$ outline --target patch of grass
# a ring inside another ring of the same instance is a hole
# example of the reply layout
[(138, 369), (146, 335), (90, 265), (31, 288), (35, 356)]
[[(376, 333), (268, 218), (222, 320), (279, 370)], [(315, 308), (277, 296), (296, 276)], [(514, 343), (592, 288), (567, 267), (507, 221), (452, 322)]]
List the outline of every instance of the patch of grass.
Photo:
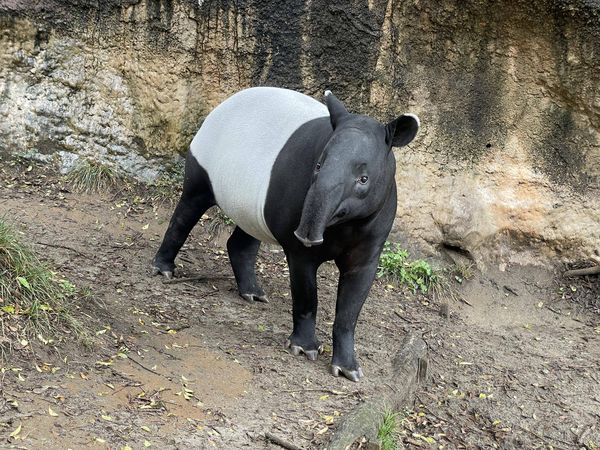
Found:
[(474, 277), (475, 273), (475, 267), (474, 263), (456, 263), (453, 269), (453, 274), (455, 279), (459, 284), (466, 280), (469, 280)]
[(94, 160), (86, 159), (66, 175), (66, 179), (73, 189), (78, 192), (93, 193), (104, 192), (112, 190), (118, 185), (122, 178), (115, 169)]
[(456, 264), (438, 271), (435, 282), (431, 287), (430, 291), (434, 298), (441, 299), (445, 298), (455, 301), (460, 299), (460, 296), (458, 292), (458, 286), (471, 279), (475, 276), (475, 265), (472, 263), (456, 263)]
[(31, 249), (24, 245), (18, 233), (0, 217), (0, 347), (3, 356), (18, 342), (22, 347), (28, 346), (28, 341), (35, 338), (45, 344), (52, 344), (53, 338), (59, 331), (74, 336), (77, 340), (85, 342), (91, 338), (82, 323), (71, 314), (72, 304), (75, 299), (87, 295), (70, 282), (49, 269), (46, 265), (40, 261)]
[(377, 436), (381, 444), (381, 450), (396, 450), (399, 448), (397, 442), (397, 438), (398, 426), (397, 421), (398, 413), (394, 413), (387, 411), (384, 415), (382, 422), (379, 427)]
[(210, 211), (210, 218), (205, 225), (206, 229), (208, 233), (211, 238), (218, 236), (226, 230), (236, 225), (228, 216), (223, 213), (221, 209), (217, 207), (213, 207)]
[(439, 299), (446, 300), (450, 299), (455, 301), (459, 298), (457, 290), (457, 285), (453, 282), (451, 277), (448, 274), (447, 270), (442, 270), (437, 276), (435, 283), (431, 286), (430, 293), (434, 299)]
[(377, 275), (379, 278), (384, 277), (390, 281), (399, 285), (408, 287), (414, 294), (419, 290), (426, 294), (439, 280), (439, 275), (426, 260), (409, 260), (409, 253), (398, 244), (394, 244), (386, 242), (379, 261), (379, 270)]

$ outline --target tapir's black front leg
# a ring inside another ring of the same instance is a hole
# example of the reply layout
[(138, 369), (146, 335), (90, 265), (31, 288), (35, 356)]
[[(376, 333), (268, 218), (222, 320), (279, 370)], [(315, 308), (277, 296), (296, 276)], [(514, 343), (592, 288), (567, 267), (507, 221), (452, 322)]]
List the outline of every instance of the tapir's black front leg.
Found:
[(377, 252), (365, 261), (360, 251), (354, 251), (341, 258), (336, 259), (336, 263), (340, 271), (336, 308), (336, 315), (333, 327), (333, 351), (331, 371), (334, 376), (342, 375), (353, 381), (357, 381), (364, 375), (356, 359), (354, 349), (354, 338), (356, 323), (360, 312), (372, 285), (378, 266), (378, 259), (381, 249), (380, 247)]
[(316, 360), (323, 347), (316, 339), (315, 333), (316, 325), (316, 318), (318, 302), (317, 293), (316, 274), (319, 264), (304, 255), (291, 253), (287, 257), (290, 274), (291, 288), (293, 303), (293, 331), (286, 344), (294, 355), (304, 353), (309, 360)]

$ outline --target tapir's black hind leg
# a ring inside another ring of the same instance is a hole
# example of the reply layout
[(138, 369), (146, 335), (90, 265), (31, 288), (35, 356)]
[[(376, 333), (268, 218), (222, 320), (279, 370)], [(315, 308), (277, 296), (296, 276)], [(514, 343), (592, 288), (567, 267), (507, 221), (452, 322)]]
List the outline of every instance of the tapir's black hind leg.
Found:
[(207, 173), (198, 163), (194, 157), (188, 152), (186, 163), (183, 192), (171, 219), (161, 245), (153, 261), (153, 274), (161, 274), (169, 278), (173, 275), (175, 258), (191, 231), (205, 211), (216, 203)]
[(263, 290), (257, 282), (255, 269), (256, 259), (260, 244), (260, 241), (244, 232), (241, 228), (236, 227), (233, 233), (227, 243), (228, 254), (237, 284), (240, 296), (249, 301), (254, 301), (268, 302), (268, 299)]

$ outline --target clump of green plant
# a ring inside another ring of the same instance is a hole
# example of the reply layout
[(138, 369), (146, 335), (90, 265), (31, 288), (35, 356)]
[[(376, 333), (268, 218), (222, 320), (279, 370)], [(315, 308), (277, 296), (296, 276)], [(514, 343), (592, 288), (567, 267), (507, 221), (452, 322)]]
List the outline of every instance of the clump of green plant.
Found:
[(0, 334), (0, 347), (3, 355), (16, 342), (25, 343), (33, 337), (45, 343), (51, 342), (51, 337), (59, 330), (76, 336), (80, 340), (85, 341), (90, 338), (83, 326), (71, 313), (72, 302), (83, 294), (74, 285), (51, 270), (37, 258), (33, 251), (22, 242), (17, 232), (0, 218)]
[(453, 269), (453, 274), (455, 279), (459, 284), (466, 280), (469, 280), (474, 277), (475, 273), (475, 265), (472, 263), (456, 263)]
[(397, 439), (397, 427), (398, 429), (397, 420), (398, 414), (387, 411), (384, 414), (381, 424), (379, 425), (377, 437), (381, 444), (381, 450), (398, 450)]
[(227, 229), (236, 224), (226, 215), (223, 212), (219, 207), (215, 207), (210, 210), (210, 218), (205, 225), (207, 231), (210, 237), (214, 237), (218, 236), (222, 233)]
[(425, 294), (440, 280), (438, 275), (427, 261), (423, 260), (409, 260), (409, 253), (398, 244), (394, 244), (386, 242), (379, 261), (379, 270), (377, 275), (379, 278), (384, 277), (392, 282), (402, 286), (406, 286), (415, 293), (419, 290)]
[(76, 192), (95, 193), (109, 191), (117, 187), (122, 178), (116, 170), (98, 161), (86, 159), (69, 172), (66, 178), (68, 182)]

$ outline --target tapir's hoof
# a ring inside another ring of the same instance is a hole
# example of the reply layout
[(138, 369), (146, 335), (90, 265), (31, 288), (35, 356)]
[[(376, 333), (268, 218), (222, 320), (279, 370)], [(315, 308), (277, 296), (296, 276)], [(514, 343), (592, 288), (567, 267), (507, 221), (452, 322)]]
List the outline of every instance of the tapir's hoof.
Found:
[(300, 354), (304, 354), (308, 360), (313, 361), (317, 360), (319, 354), (323, 353), (323, 344), (319, 345), (317, 349), (310, 350), (306, 350), (301, 346), (293, 345), (289, 339), (285, 342), (285, 347), (289, 349), (291, 354), (295, 356), (299, 356)]
[(259, 294), (243, 293), (245, 294), (240, 293), (240, 296), (246, 300), (246, 301), (250, 302), (259, 301), (257, 302), (269, 303), (269, 300), (266, 294)]
[(331, 372), (333, 376), (338, 377), (341, 375), (354, 382), (356, 382), (365, 375), (360, 367), (356, 370), (352, 370), (341, 367), (337, 365), (331, 365)]
[(152, 262), (152, 266), (151, 273), (152, 276), (158, 275), (162, 275), (166, 278), (169, 279), (173, 278), (174, 268), (175, 270), (175, 264), (172, 262), (163, 262), (160, 258), (156, 257)]
[(173, 277), (173, 271), (167, 270), (161, 270), (159, 267), (153, 266), (151, 270), (151, 275), (154, 276), (158, 275), (162, 275), (167, 279), (172, 279)]

